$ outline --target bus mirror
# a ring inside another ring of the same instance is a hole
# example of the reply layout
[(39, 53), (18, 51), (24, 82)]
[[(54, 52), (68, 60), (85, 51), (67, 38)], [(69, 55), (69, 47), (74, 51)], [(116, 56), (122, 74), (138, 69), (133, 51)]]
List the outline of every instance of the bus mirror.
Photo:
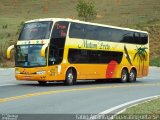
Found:
[(48, 48), (48, 44), (49, 43), (45, 44), (42, 46), (41, 53), (40, 52), (41, 57), (45, 57), (45, 53), (47, 46)]
[(7, 59), (10, 59), (11, 57), (11, 50), (16, 46), (12, 45), (9, 47), (8, 46), (7, 53)]

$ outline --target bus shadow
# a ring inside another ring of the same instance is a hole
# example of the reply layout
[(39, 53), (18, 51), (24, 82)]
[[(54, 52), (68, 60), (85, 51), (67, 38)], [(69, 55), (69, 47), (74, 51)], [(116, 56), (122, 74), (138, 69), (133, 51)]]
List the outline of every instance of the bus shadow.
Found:
[[(133, 83), (127, 83), (129, 82), (125, 83), (122, 83), (115, 79), (113, 80), (96, 80), (98, 81), (94, 80), (89, 80), (85, 81), (87, 80), (82, 80), (78, 81), (75, 85), (72, 85), (73, 87), (76, 86), (74, 87), (79, 86), (88, 86), (103, 85), (112, 85), (119, 84), (117, 85), (122, 84), (141, 84), (146, 82), (144, 81), (137, 81)], [(29, 86), (44, 87), (66, 87), (64, 86), (68, 87), (70, 87), (72, 86), (68, 86), (63, 83), (65, 82), (49, 82), (43, 85), (40, 84), (35, 82), (36, 83), (19, 84), (21, 86)]]

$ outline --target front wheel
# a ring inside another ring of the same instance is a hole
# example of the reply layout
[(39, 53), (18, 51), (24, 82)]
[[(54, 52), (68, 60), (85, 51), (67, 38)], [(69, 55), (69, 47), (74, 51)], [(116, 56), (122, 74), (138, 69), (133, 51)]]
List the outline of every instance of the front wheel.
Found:
[(124, 83), (127, 82), (128, 78), (128, 73), (127, 69), (123, 69), (121, 73), (121, 75), (120, 82)]
[(129, 76), (128, 82), (135, 82), (136, 80), (137, 74), (135, 70), (133, 69), (131, 69)]
[(76, 74), (74, 70), (73, 69), (69, 69), (66, 73), (65, 84), (68, 85), (72, 85), (76, 83)]

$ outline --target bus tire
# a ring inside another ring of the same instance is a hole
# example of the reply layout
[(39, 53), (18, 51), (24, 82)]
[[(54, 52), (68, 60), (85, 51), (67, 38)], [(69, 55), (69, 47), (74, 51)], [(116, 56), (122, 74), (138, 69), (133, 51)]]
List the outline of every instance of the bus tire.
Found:
[(128, 80), (129, 79), (128, 70), (124, 68), (121, 72), (121, 76), (120, 81), (122, 83), (126, 83)]
[(39, 81), (37, 82), (41, 85), (44, 85), (48, 82), (44, 81)]
[(137, 74), (135, 69), (131, 69), (130, 74), (129, 72), (129, 77), (128, 82), (135, 82), (136, 80)]
[(71, 68), (67, 70), (65, 80), (65, 84), (67, 85), (71, 85), (76, 84), (76, 71), (73, 69)]

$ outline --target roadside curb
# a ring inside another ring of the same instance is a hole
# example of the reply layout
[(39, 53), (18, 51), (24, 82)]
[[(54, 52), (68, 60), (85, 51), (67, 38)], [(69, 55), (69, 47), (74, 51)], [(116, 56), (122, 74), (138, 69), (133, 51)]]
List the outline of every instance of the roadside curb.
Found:
[(109, 114), (114, 114), (109, 118), (112, 119), (116, 116), (120, 114), (126, 110), (127, 109), (131, 107), (136, 106), (140, 104), (142, 104), (149, 101), (153, 100), (160, 97), (160, 95), (154, 95), (156, 96), (151, 96), (139, 99), (138, 99), (124, 103), (117, 106), (111, 108), (99, 113), (98, 115), (103, 115), (101, 116)]
[(129, 106), (124, 109), (123, 109), (116, 114), (116, 115), (120, 114), (125, 111), (129, 108), (142, 104), (153, 100), (156, 99), (160, 98), (160, 95), (156, 95), (158, 96), (152, 96), (154, 97), (150, 96), (152, 97), (147, 99), (148, 100), (143, 100), (139, 102)]

